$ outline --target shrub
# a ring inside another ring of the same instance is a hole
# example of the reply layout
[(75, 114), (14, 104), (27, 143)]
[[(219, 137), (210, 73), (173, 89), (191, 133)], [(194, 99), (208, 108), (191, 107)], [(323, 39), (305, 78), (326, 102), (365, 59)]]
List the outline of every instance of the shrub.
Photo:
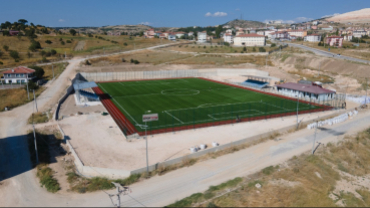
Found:
[(128, 44), (126, 42), (122, 45), (127, 46)]
[(45, 43), (50, 44), (53, 42), (49, 40), (46, 40)]
[(259, 47), (259, 52), (266, 52), (266, 49), (262, 47)]
[(41, 167), (37, 172), (37, 177), (41, 178), (40, 179), (40, 182), (43, 187), (44, 185), (47, 190), (48, 191), (53, 193), (57, 192), (60, 188), (60, 186), (57, 180), (52, 176), (53, 172), (51, 168), (44, 166), (45, 167)]
[(130, 59), (130, 63), (134, 63), (134, 60), (132, 59)]
[(44, 58), (43, 56), (42, 61), (43, 63), (48, 62), (48, 61), (45, 56)]
[(271, 47), (276, 47), (276, 45), (277, 44), (273, 43), (272, 42)]
[(66, 43), (73, 43), (69, 40), (66, 40)]
[(0, 65), (3, 65), (3, 62), (0, 61)]
[(56, 50), (53, 49), (50, 51), (51, 55), (56, 55), (57, 54)]
[(38, 41), (32, 40), (31, 43), (30, 47), (29, 45), (29, 50), (32, 51), (36, 51), (37, 49), (41, 49), (41, 45)]
[(85, 63), (85, 65), (90, 65), (92, 64), (88, 61), (90, 60), (86, 60)]
[(65, 42), (63, 41), (60, 42), (62, 43), (60, 44), (65, 45)]
[(2, 57), (3, 53), (4, 52), (0, 51), (0, 59)]
[(18, 60), (20, 57), (18, 52), (14, 50), (10, 51), (9, 55), (15, 60)]
[(43, 58), (46, 54), (46, 51), (42, 50), (41, 52), (40, 50), (40, 54)]
[(5, 45), (3, 45), (3, 49), (6, 51), (10, 50), (9, 49), (9, 46)]
[(247, 51), (247, 48), (245, 47), (243, 47), (243, 51)]
[(138, 60), (134, 60), (134, 64), (139, 64), (140, 62)]
[(206, 46), (202, 47), (205, 48), (206, 48)]
[(126, 61), (123, 57), (122, 60), (121, 58), (122, 62), (126, 62)]
[(255, 52), (256, 52), (256, 48), (253, 47), (252, 51)]

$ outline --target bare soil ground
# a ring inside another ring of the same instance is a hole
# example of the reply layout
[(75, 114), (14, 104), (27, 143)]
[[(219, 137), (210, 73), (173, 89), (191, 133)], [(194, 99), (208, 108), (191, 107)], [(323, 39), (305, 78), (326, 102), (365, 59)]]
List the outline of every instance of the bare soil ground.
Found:
[[(83, 162), (89, 166), (108, 168), (117, 168), (125, 170), (134, 170), (145, 166), (145, 140), (137, 139), (130, 142), (123, 135), (111, 117), (98, 114), (90, 114), (71, 117), (63, 119), (60, 124), (64, 132), (71, 138), (70, 142)], [(169, 133), (154, 135), (149, 137), (149, 163), (150, 165), (190, 154), (189, 148), (202, 144), (206, 144), (209, 148), (214, 140), (221, 145), (267, 132), (268, 131), (277, 130), (295, 124), (296, 120), (295, 116), (287, 117), (228, 125)], [(304, 121), (330, 114), (334, 112), (323, 112), (317, 113), (300, 115), (299, 119)]]

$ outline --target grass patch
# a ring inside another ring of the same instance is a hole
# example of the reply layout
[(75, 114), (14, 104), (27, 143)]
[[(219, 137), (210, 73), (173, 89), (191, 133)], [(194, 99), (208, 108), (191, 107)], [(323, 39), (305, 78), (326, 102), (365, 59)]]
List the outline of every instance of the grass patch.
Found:
[(49, 116), (48, 118), (47, 112), (37, 112), (39, 113), (34, 113), (30, 116), (28, 120), (28, 124), (30, 124), (35, 123), (33, 124), (41, 123), (45, 123), (49, 121)]
[[(6, 106), (10, 109), (14, 108), (29, 102), (28, 99), (27, 91), (22, 88), (18, 88), (20, 89), (12, 89), (0, 90), (0, 112), (4, 110)], [(38, 88), (40, 89), (35, 90), (35, 96), (37, 97), (46, 89), (43, 87)], [(33, 95), (34, 94), (30, 93), (30, 101), (33, 101)]]
[(37, 168), (37, 176), (40, 180), (41, 187), (45, 187), (47, 191), (53, 193), (57, 192), (60, 188), (60, 186), (58, 182), (53, 176), (53, 170), (45, 165), (39, 165)]

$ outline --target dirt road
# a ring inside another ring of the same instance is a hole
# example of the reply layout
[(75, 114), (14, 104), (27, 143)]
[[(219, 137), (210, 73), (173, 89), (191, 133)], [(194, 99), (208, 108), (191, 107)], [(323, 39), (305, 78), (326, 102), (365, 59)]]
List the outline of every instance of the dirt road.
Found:
[[(122, 198), (121, 206), (163, 206), (194, 193), (206, 190), (211, 185), (215, 185), (235, 177), (247, 175), (267, 166), (279, 163), (293, 156), (311, 149), (313, 136), (313, 130), (303, 130), (285, 137), (279, 142), (271, 141), (231, 154), (220, 157), (216, 159), (202, 162), (190, 167), (177, 170), (161, 176), (157, 176), (145, 181), (140, 182), (131, 186), (133, 193)], [(63, 194), (58, 193), (52, 194), (41, 188), (31, 167), (25, 136), (29, 127), (26, 123), (27, 118), (31, 115), (33, 108), (32, 102), (10, 111), (0, 113), (0, 176), (1, 180), (0, 189), (0, 196), (1, 206), (113, 206), (106, 192), (99, 192), (84, 194), (67, 193)], [(69, 83), (68, 79), (74, 74), (74, 69), (82, 59), (69, 60), (69, 65), (59, 78), (51, 83), (49, 88), (42, 93), (38, 99), (39, 109), (48, 108), (56, 103), (60, 95)], [(367, 127), (370, 121), (370, 113), (362, 113), (352, 120), (323, 129), (318, 134), (318, 141), (325, 142), (334, 140), (346, 133), (351, 132)], [(108, 192), (114, 193), (114, 190)]]

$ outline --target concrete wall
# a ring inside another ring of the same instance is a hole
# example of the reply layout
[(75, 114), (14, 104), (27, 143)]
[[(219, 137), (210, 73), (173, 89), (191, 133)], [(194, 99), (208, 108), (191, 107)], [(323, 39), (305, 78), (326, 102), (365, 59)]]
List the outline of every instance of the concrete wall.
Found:
[(89, 81), (107, 81), (130, 80), (143, 80), (154, 79), (173, 78), (196, 77), (226, 76), (243, 75), (266, 76), (270, 73), (254, 69), (193, 69), (191, 70), (174, 70), (152, 71), (144, 71), (122, 72), (94, 72), (90, 73), (82, 72), (81, 75)]

